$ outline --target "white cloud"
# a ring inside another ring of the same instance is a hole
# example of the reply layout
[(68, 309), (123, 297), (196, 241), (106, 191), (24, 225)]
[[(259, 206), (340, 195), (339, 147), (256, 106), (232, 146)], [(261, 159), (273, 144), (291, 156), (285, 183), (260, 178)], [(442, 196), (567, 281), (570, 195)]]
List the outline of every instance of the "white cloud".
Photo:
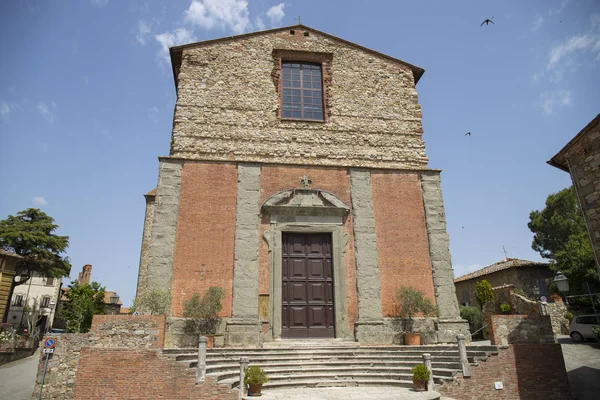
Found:
[(561, 107), (568, 106), (572, 104), (572, 92), (569, 90), (562, 89), (552, 92), (546, 92), (541, 94), (540, 99), (540, 106), (543, 112), (547, 115), (552, 115), (556, 109)]
[(145, 45), (148, 37), (151, 31), (151, 29), (150, 25), (143, 20), (139, 20), (138, 23), (137, 29), (136, 36), (137, 41), (142, 45)]
[(158, 54), (159, 58), (167, 63), (171, 62), (170, 61), (169, 48), (175, 46), (192, 42), (196, 41), (195, 37), (194, 37), (192, 32), (184, 28), (180, 28), (170, 32), (165, 32), (161, 34), (155, 36), (155, 38), (159, 43), (161, 47)]
[(257, 30), (262, 31), (260, 30), (265, 30), (266, 27), (262, 18), (261, 16), (257, 17), (256, 16), (254, 24)]
[(54, 113), (53, 109), (56, 109), (56, 103), (52, 101), (49, 105), (43, 102), (42, 102), (38, 104), (38, 110), (43, 117), (48, 121), (51, 123), (53, 123), (55, 119)]
[(42, 207), (47, 205), (47, 202), (44, 197), (38, 196), (34, 197), (33, 196), (32, 202), (35, 207)]
[(545, 75), (543, 71), (539, 71), (541, 72), (535, 72), (532, 76), (532, 80), (531, 78), (532, 83), (536, 84), (540, 82), (544, 76)]
[(159, 111), (158, 107), (154, 106), (148, 109), (148, 117), (153, 123), (157, 123), (157, 119)]
[(0, 101), (0, 118), (4, 119), (8, 118), (9, 115), (14, 108), (11, 104), (5, 101)]
[(560, 14), (569, 2), (571, 0), (563, 0), (557, 8), (551, 8), (548, 13), (550, 15), (556, 15)]
[(272, 24), (275, 25), (279, 25), (282, 21), (285, 15), (284, 10), (285, 5), (284, 3), (280, 3), (280, 4), (271, 7), (266, 13), (266, 14), (270, 19)]
[(202, 27), (208, 30), (215, 28), (219, 28), (222, 30), (230, 30), (237, 34), (243, 33), (251, 25), (249, 17), (248, 4), (248, 0), (193, 0), (185, 14), (185, 22)]
[(562, 43), (553, 47), (550, 52), (549, 57), (549, 61), (547, 65), (547, 69), (551, 69), (557, 66), (559, 62), (577, 52), (584, 52), (588, 51), (592, 53), (600, 53), (600, 34), (588, 33), (587, 34), (574, 36), (568, 39)]
[(469, 265), (463, 264), (457, 264), (453, 266), (454, 272), (455, 279), (462, 276), (480, 269), (484, 267), (483, 265), (479, 264), (473, 264)]
[(535, 32), (539, 30), (544, 22), (544, 17), (541, 15), (539, 14), (538, 13), (534, 19), (533, 25), (531, 29), (532, 32)]
[(107, 5), (109, 0), (92, 0), (92, 2), (95, 6), (100, 7), (106, 6)]

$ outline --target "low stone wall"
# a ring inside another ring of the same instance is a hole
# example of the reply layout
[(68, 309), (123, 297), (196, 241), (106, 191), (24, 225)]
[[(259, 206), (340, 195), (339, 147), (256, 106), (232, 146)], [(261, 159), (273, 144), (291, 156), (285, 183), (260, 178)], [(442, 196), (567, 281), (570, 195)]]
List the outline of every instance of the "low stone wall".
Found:
[(565, 304), (561, 301), (558, 302), (550, 303), (541, 305), (541, 310), (542, 314), (551, 316), (550, 317), (553, 331), (555, 335), (564, 334), (569, 334), (569, 320), (564, 316), (568, 311)]
[(504, 346), (509, 344), (522, 343), (555, 343), (555, 338), (552, 331), (551, 321), (549, 316), (541, 315), (493, 315), (491, 318), (492, 344)]
[(31, 356), (35, 352), (36, 348), (17, 348), (10, 351), (0, 351), (0, 365), (6, 364), (17, 360)]
[[(487, 399), (558, 400), (570, 400), (571, 396), (562, 351), (560, 345), (554, 344), (516, 344), (500, 349), (498, 355), (490, 357), (487, 361), (472, 367), (470, 379), (458, 376), (454, 382), (444, 384), (437, 389), (442, 395), (458, 400)], [(502, 382), (504, 388), (500, 390), (495, 389), (495, 382)]]
[[(112, 348), (147, 349), (146, 350), (163, 348), (164, 336), (165, 316), (98, 315), (93, 318), (91, 331), (83, 334), (79, 333), (55, 335), (51, 334), (44, 337), (54, 337), (56, 341), (55, 351), (49, 359), (43, 391), (43, 399), (73, 399), (79, 359), (82, 349), (89, 348), (100, 348), (104, 350)], [(45, 361), (45, 355), (41, 353), (34, 394), (34, 398), (38, 397)], [(43, 346), (43, 339), (40, 345)]]
[(78, 400), (99, 399), (165, 399), (238, 400), (238, 391), (216, 383), (210, 376), (200, 385), (195, 385), (195, 370), (165, 357), (160, 357), (158, 350), (128, 349), (113, 349), (85, 348), (81, 350), (73, 398)]

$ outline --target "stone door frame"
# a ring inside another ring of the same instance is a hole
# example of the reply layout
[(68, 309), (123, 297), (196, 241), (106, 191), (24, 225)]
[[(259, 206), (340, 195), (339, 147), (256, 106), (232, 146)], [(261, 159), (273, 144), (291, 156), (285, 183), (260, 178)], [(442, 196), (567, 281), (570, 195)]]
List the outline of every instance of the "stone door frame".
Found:
[(270, 262), (270, 297), (269, 301), (270, 321), (270, 340), (280, 340), (282, 331), (282, 261), (283, 257), (282, 250), (282, 236), (283, 232), (312, 233), (330, 233), (332, 237), (332, 250), (334, 298), (334, 326), (335, 338), (354, 339), (353, 334), (348, 330), (346, 304), (346, 288), (345, 253), (349, 238), (348, 234), (344, 232), (343, 221), (342, 217), (323, 217), (324, 222), (319, 222), (320, 217), (304, 218), (299, 217), (296, 219), (314, 219), (314, 222), (300, 222), (296, 221), (288, 222), (278, 222), (277, 216), (271, 216), (271, 228), (265, 232), (263, 236), (268, 245)]

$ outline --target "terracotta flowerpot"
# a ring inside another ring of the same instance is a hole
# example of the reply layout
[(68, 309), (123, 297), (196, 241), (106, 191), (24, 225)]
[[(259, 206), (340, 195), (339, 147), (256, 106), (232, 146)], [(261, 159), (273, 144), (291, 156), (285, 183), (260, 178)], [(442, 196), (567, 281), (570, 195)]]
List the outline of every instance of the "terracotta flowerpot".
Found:
[(207, 339), (207, 348), (213, 348), (214, 346), (214, 336), (212, 335), (206, 335)]
[(421, 342), (421, 337), (420, 333), (404, 333), (404, 344), (407, 345), (415, 346), (419, 346)]
[(423, 380), (417, 380), (413, 378), (413, 386), (415, 391), (426, 391), (427, 381)]
[(262, 387), (262, 384), (248, 384), (248, 396), (260, 396), (262, 395), (261, 391)]

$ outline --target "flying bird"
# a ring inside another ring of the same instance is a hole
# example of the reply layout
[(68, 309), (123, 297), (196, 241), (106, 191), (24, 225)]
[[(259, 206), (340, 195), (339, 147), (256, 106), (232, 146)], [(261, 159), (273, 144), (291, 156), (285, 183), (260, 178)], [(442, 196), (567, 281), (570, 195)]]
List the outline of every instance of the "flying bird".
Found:
[(471, 132), (468, 132), (464, 135), (467, 136), (471, 136)]
[(489, 25), (489, 23), (491, 23), (495, 25), (495, 24), (492, 20), (493, 18), (492, 16), (492, 19), (486, 19), (482, 22), (480, 26), (483, 26), (484, 24)]

